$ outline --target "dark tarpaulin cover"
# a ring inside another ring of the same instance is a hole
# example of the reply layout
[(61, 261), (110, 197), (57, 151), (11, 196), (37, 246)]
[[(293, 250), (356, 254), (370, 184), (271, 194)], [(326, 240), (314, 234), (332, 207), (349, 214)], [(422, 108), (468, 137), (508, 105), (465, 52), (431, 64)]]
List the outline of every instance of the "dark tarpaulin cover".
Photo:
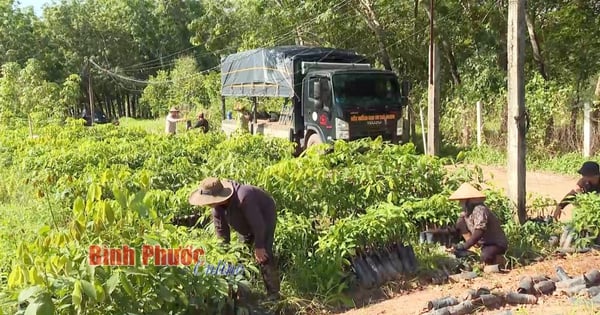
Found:
[(300, 67), (297, 65), (297, 61), (308, 61), (356, 63), (364, 63), (368, 62), (366, 58), (351, 51), (320, 47), (294, 46), (280, 46), (269, 48), (261, 48), (232, 54), (224, 58), (221, 63), (221, 81), (222, 87), (221, 92), (223, 96), (247, 96), (288, 97), (294, 96), (294, 87), (301, 79)]

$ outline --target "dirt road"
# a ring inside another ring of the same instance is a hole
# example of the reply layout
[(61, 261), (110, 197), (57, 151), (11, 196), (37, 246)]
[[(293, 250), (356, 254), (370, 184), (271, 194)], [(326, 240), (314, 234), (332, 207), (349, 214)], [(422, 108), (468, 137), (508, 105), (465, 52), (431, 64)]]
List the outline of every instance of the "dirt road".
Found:
[[(559, 201), (574, 187), (578, 179), (578, 176), (566, 176), (543, 172), (527, 172), (526, 179), (526, 191), (528, 195), (532, 195), (549, 198)], [(502, 189), (506, 191), (508, 187), (508, 178), (506, 169), (500, 167), (486, 166), (480, 166), (483, 172), (484, 178), (488, 185), (497, 188)], [(570, 212), (571, 208), (570, 206), (565, 209), (564, 215), (561, 218), (561, 222), (570, 218)]]
[[(535, 172), (527, 172), (526, 179), (526, 189), (528, 193), (533, 193), (543, 195), (552, 198), (559, 201), (569, 190), (575, 186), (578, 178), (577, 176), (566, 176), (549, 173)], [(508, 184), (507, 186), (508, 179), (507, 173), (504, 168), (488, 166), (479, 166), (482, 168), (484, 176), (484, 180), (489, 181), (491, 185), (507, 190)]]
[[(422, 314), (428, 301), (437, 298), (449, 295), (460, 297), (467, 289), (479, 286), (500, 287), (506, 290), (515, 290), (519, 277), (526, 274), (537, 274), (542, 273), (551, 276), (555, 274), (554, 268), (559, 265), (572, 274), (582, 273), (594, 268), (600, 267), (600, 255), (596, 252), (576, 255), (565, 258), (555, 258), (519, 269), (512, 270), (506, 274), (486, 275), (485, 279), (481, 278), (474, 279), (467, 282), (446, 284), (437, 286), (433, 285), (407, 292), (403, 292), (385, 301), (343, 313), (343, 315), (403, 315)], [(576, 183), (578, 177), (536, 172), (528, 172), (526, 178), (527, 192), (556, 200), (560, 200)], [(588, 306), (575, 306), (563, 296), (550, 296), (540, 299), (539, 304), (523, 307), (507, 307), (515, 314), (536, 314), (545, 315), (568, 314), (600, 314), (599, 310), (594, 310)], [(507, 175), (505, 169), (497, 167), (482, 166), (485, 181), (491, 186), (507, 190)], [(562, 220), (570, 218), (569, 206), (565, 212)], [(483, 312), (479, 314), (499, 314), (500, 310)]]

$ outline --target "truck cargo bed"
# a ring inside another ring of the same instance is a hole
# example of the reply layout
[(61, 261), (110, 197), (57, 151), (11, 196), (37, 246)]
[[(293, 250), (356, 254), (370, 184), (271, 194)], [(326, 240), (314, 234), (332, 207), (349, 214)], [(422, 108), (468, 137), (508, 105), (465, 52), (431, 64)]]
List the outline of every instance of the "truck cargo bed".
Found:
[[(257, 120), (257, 124), (249, 123), (249, 130), (255, 130), (254, 134), (262, 134), (262, 135), (288, 139), (290, 135), (290, 130), (294, 127), (290, 124), (282, 124), (278, 122), (271, 122), (267, 120)], [(237, 128), (237, 120), (223, 120), (222, 123), (222, 129), (229, 137)]]

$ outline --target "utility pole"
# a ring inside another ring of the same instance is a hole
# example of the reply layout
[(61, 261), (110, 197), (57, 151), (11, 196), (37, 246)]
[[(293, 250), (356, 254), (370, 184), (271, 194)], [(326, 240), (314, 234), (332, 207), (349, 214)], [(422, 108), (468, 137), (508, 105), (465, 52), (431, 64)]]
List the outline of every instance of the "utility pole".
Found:
[(526, 153), (526, 144), (525, 139), (527, 119), (525, 110), (524, 73), (524, 54), (525, 38), (524, 34), (525, 16), (525, 0), (509, 0), (507, 41), (508, 55), (508, 117), (507, 121), (508, 137), (507, 141), (508, 161), (508, 195), (517, 208), (518, 219), (521, 224), (525, 223), (527, 218), (526, 205), (526, 163), (525, 159)]
[(427, 154), (434, 155), (434, 156), (439, 155), (440, 145), (440, 132), (439, 128), (440, 106), (439, 102), (440, 96), (440, 84), (439, 79), (440, 65), (438, 48), (434, 36), (434, 0), (430, 0), (428, 14), (429, 12), (430, 24), (430, 34), (429, 57), (429, 73), (428, 96), (428, 129)]
[(88, 62), (88, 89), (89, 99), (90, 113), (90, 117), (91, 121), (90, 122), (90, 126), (93, 126), (94, 122), (94, 101), (93, 97), (92, 78), (91, 65), (89, 59)]

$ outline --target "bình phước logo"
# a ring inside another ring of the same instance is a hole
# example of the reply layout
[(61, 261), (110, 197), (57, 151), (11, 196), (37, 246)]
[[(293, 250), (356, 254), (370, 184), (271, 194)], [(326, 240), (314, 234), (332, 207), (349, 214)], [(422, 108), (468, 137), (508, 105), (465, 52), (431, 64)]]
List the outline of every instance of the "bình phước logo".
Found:
[[(198, 275), (198, 267), (204, 266), (204, 273), (216, 275), (237, 275), (242, 273), (244, 269), (242, 265), (235, 265), (220, 260), (217, 266), (205, 263), (205, 251), (201, 248), (188, 247), (170, 248), (163, 248), (159, 245), (143, 245), (141, 249), (141, 255), (139, 259), (142, 265), (167, 266), (184, 266), (195, 265), (193, 275)], [(110, 248), (105, 246), (95, 245), (89, 245), (89, 264), (92, 266), (104, 265), (105, 266), (137, 266), (138, 256), (135, 248), (125, 245), (120, 248)]]

